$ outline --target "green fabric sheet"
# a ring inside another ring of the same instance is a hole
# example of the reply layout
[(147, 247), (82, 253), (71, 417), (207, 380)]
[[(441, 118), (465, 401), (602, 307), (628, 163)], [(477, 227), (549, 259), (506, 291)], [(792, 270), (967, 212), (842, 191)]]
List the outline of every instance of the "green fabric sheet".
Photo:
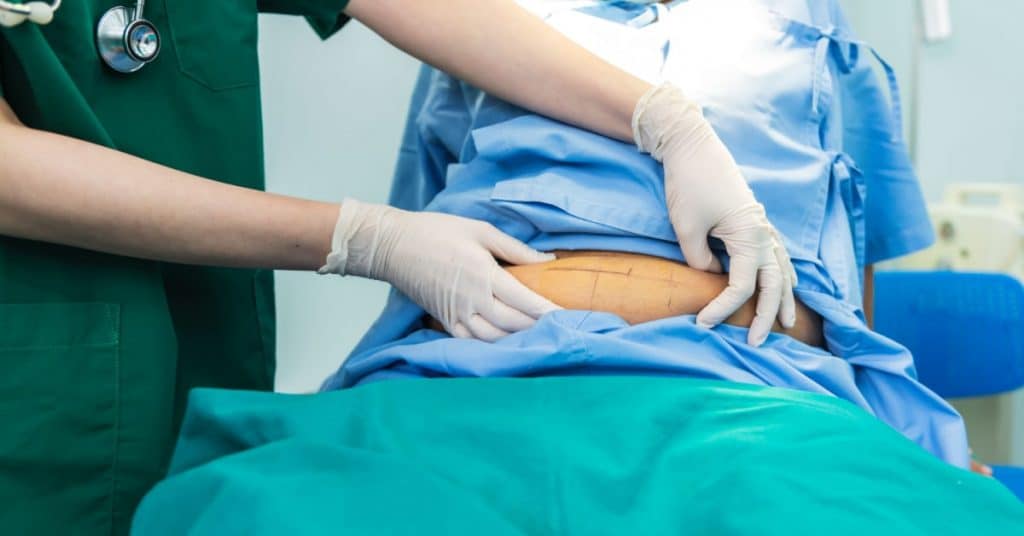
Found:
[(524, 379), (436, 379), (387, 381), (338, 392), (302, 396), (218, 390), (195, 390), (169, 476), (146, 497), (135, 518), (134, 532), (142, 534), (751, 534), (764, 535), (829, 534), (969, 535), (1024, 534), (1024, 505), (997, 482), (945, 464), (861, 410), (838, 399), (787, 390), (692, 379), (628, 377)]

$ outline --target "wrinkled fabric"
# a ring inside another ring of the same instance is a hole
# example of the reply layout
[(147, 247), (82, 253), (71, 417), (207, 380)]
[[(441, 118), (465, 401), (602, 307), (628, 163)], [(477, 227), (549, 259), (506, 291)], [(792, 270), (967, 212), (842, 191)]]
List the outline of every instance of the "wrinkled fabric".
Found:
[(996, 481), (945, 464), (857, 408), (836, 398), (788, 390), (691, 379), (631, 377), (606, 378), (462, 379), (381, 382), (346, 391), (301, 396), (216, 390), (195, 390), (169, 476), (146, 497), (136, 515), (133, 532), (140, 535), (420, 534), (660, 534), (775, 535), (814, 534), (983, 535), (1016, 534), (1024, 523), (1024, 505)]
[[(422, 310), (402, 295), (393, 292), (383, 313), (338, 372), (324, 382), (325, 391), (392, 378), (634, 374), (686, 376), (791, 388), (840, 397), (866, 410), (944, 460), (965, 467), (969, 460), (963, 421), (951, 407), (916, 381), (911, 355), (905, 348), (869, 330), (861, 309), (864, 265), (903, 254), (931, 243), (933, 235), (901, 135), (894, 77), (887, 88), (873, 74), (874, 51), (854, 37), (836, 3), (789, 0), (692, 0), (659, 14), (654, 23), (634, 28), (619, 11), (612, 20), (599, 19), (600, 5), (585, 13), (562, 8), (544, 14), (550, 23), (603, 57), (651, 81), (671, 80), (702, 105), (707, 118), (731, 151), (754, 192), (783, 237), (799, 275), (798, 298), (823, 317), (827, 352), (774, 333), (760, 349), (746, 345), (746, 329), (729, 326), (701, 329), (690, 315), (631, 326), (613, 315), (573, 311), (552, 312), (531, 329), (489, 344), (451, 338), (424, 328)], [(437, 71), (423, 69), (417, 89), (395, 178), (392, 202), (401, 208), (432, 210), (483, 220), (541, 250), (591, 249), (640, 253), (684, 261), (666, 212), (660, 165), (631, 146), (522, 111)], [(711, 243), (725, 265), (729, 264), (721, 244)], [(653, 7), (640, 5), (637, 14)]]

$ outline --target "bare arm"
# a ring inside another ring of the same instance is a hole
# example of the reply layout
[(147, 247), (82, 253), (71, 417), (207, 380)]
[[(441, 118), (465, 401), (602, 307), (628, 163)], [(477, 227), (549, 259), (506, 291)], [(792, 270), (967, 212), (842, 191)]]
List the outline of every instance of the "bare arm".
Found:
[(338, 209), (337, 205), (290, 198), (229, 185), (197, 177), (80, 140), (28, 128), (20, 123), (6, 102), (0, 98), (0, 234), (62, 244), (128, 256), (194, 264), (292, 269), (315, 269), (321, 265), (328, 251)]
[(504, 99), (537, 112), (625, 141), (632, 141), (631, 117), (638, 100), (650, 88), (649, 84), (612, 66), (568, 39), (511, 0), (451, 0), (428, 2), (417, 0), (351, 0), (345, 12), (406, 52)]

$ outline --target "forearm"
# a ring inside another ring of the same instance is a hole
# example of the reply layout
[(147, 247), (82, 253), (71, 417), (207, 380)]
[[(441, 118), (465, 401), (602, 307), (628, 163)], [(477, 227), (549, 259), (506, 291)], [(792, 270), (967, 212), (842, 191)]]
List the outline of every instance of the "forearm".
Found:
[(562, 35), (511, 0), (450, 0), (430, 2), (411, 0), (352, 0), (345, 11), (403, 50), (492, 94), (536, 112), (625, 141), (632, 141), (631, 119), (635, 104), (651, 85), (607, 63)]
[(128, 256), (192, 264), (289, 269), (314, 269), (321, 265), (330, 247), (330, 239), (338, 209), (335, 205), (278, 196), (203, 179), (86, 142), (24, 127), (11, 120), (8, 108), (0, 100), (0, 234), (67, 245)]

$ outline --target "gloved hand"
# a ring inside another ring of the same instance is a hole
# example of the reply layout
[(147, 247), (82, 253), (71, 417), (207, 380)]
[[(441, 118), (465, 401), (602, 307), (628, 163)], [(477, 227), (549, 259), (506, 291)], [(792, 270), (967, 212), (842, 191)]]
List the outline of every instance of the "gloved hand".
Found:
[(680, 89), (668, 83), (650, 89), (639, 101), (633, 114), (633, 130), (637, 147), (664, 164), (665, 193), (670, 218), (687, 262), (690, 266), (707, 271), (721, 271), (721, 265), (713, 255), (708, 244), (708, 236), (723, 240), (730, 259), (729, 286), (700, 312), (696, 318), (699, 324), (709, 327), (720, 323), (738, 309), (758, 290), (756, 316), (749, 330), (748, 343), (758, 346), (766, 339), (777, 315), (782, 327), (789, 328), (795, 324), (795, 303), (792, 289), (796, 283), (796, 272), (778, 234), (767, 218), (763, 206), (757, 201), (728, 150), (704, 117), (699, 106), (687, 98)]
[(554, 260), (554, 255), (540, 253), (486, 223), (450, 215), (428, 212), (413, 212), (346, 199), (341, 206), (332, 241), (332, 250), (319, 273), (350, 274), (389, 282), (431, 314), (454, 336), (493, 341), (510, 333), (529, 328), (542, 315), (559, 307), (531, 291), (498, 265), (495, 256), (513, 264), (529, 264)]

